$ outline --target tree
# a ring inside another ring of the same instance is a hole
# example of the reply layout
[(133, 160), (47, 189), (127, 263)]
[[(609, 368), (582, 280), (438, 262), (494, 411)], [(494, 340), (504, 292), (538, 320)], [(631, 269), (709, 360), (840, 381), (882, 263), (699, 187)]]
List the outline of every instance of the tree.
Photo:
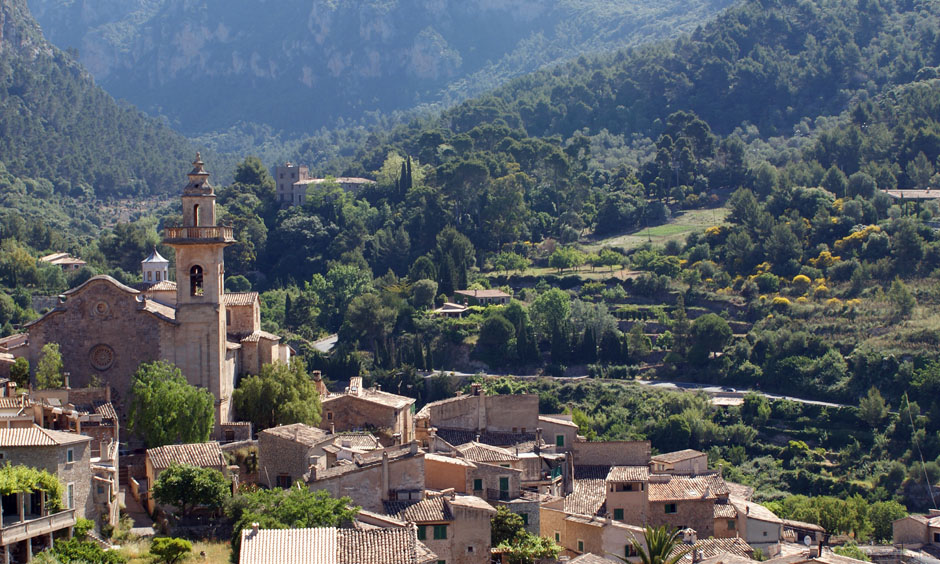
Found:
[(522, 517), (519, 515), (510, 511), (508, 507), (504, 505), (498, 506), (496, 515), (491, 520), (491, 545), (495, 547), (506, 541), (512, 541), (520, 534), (525, 532), (525, 525)]
[(131, 431), (138, 435), (151, 448), (176, 443), (200, 443), (208, 440), (215, 422), (214, 406), (216, 400), (208, 390), (189, 384), (178, 367), (163, 360), (150, 363), (142, 363), (134, 375), (130, 393), (128, 421)]
[(212, 468), (205, 468), (189, 465), (172, 463), (170, 467), (159, 474), (152, 488), (153, 497), (159, 504), (176, 506), (184, 516), (190, 514), (195, 507), (206, 507), (212, 509), (219, 509), (231, 493), (231, 483), (219, 470)]
[(78, 562), (92, 564), (124, 564), (128, 559), (118, 551), (110, 550), (106, 551), (95, 542), (79, 540), (78, 538), (55, 540), (51, 553), (59, 562), (66, 563)]
[(907, 516), (907, 507), (896, 501), (892, 500), (890, 501), (881, 501), (873, 503), (869, 508), (868, 516), (873, 528), (873, 533), (874, 539), (878, 542), (890, 542), (893, 535), (893, 521)]
[(645, 333), (645, 324), (642, 322), (636, 322), (628, 332), (627, 341), (628, 352), (633, 361), (639, 362), (651, 352), (652, 346), (650, 338)]
[(548, 538), (524, 532), (511, 541), (505, 541), (498, 546), (507, 556), (509, 564), (531, 564), (545, 559), (554, 560), (563, 549)]
[(884, 399), (878, 390), (873, 385), (869, 390), (866, 397), (861, 398), (859, 402), (858, 417), (872, 428), (875, 428), (884, 418), (889, 413)]
[(25, 389), (29, 382), (29, 363), (27, 359), (23, 357), (21, 357), (16, 359), (16, 360), (10, 369), (10, 374), (11, 378), (17, 385), (21, 389)]
[(154, 556), (157, 560), (166, 564), (174, 564), (182, 560), (186, 555), (192, 551), (192, 543), (186, 539), (176, 538), (161, 537), (153, 539), (150, 548), (150, 554)]
[(63, 378), (62, 373), (63, 367), (63, 363), (58, 343), (47, 343), (42, 348), (40, 354), (40, 359), (36, 371), (36, 380), (38, 389), (49, 389), (61, 387), (63, 384)]
[(435, 295), (436, 297), (438, 285), (434, 280), (428, 279), (420, 279), (413, 283), (412, 288), (412, 304), (417, 308), (429, 308), (433, 306)]
[(887, 294), (889, 299), (896, 309), (896, 315), (899, 317), (909, 317), (916, 305), (916, 299), (905, 284), (901, 281), (899, 277), (895, 277)]
[(351, 522), (359, 511), (359, 507), (352, 506), (352, 501), (349, 497), (334, 498), (325, 490), (313, 491), (303, 485), (286, 489), (259, 490), (237, 496), (231, 500), (226, 509), (226, 513), (235, 523), (232, 540), (236, 559), (240, 549), (241, 531), (257, 522), (262, 529), (310, 528), (317, 527), (338, 527)]
[[(680, 543), (680, 537), (681, 531), (677, 529), (672, 531), (665, 526), (654, 528), (648, 525), (644, 529), (644, 543), (642, 544), (635, 538), (630, 539), (631, 544), (641, 560), (642, 564), (677, 564), (688, 551), (688, 549), (675, 550)], [(614, 555), (623, 562), (629, 562), (624, 556)]]
[(523, 273), (530, 263), (528, 259), (514, 252), (499, 252), (493, 259), (493, 267), (499, 272), (508, 272), (512, 270), (520, 271), (518, 272)]
[(552, 288), (538, 296), (530, 306), (529, 311), (537, 330), (544, 336), (554, 334), (568, 319), (571, 311), (570, 296), (562, 290), (557, 288)]
[(701, 356), (710, 355), (715, 352), (720, 352), (730, 341), (732, 337), (732, 331), (726, 320), (713, 313), (708, 313), (695, 319), (691, 328), (693, 347), (700, 351)]
[(744, 422), (755, 427), (761, 427), (767, 422), (771, 414), (771, 407), (766, 397), (761, 394), (754, 392), (750, 392), (745, 395), (741, 410), (741, 415)]
[(481, 325), (477, 345), (480, 355), (487, 363), (493, 367), (501, 366), (511, 361), (515, 347), (515, 327), (502, 315), (494, 314), (487, 318)]
[(298, 357), (294, 357), (289, 365), (278, 363), (263, 365), (259, 375), (253, 375), (243, 378), (241, 384), (233, 393), (233, 403), (236, 411), (242, 419), (251, 421), (258, 431), (283, 424), (300, 423), (315, 425), (319, 423), (321, 415), (320, 397), (312, 380), (308, 377), (302, 360)]

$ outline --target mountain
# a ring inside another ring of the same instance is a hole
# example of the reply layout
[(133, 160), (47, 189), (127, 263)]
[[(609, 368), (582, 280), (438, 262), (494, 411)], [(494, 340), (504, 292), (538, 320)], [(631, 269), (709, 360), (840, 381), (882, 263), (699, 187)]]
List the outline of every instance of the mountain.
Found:
[(0, 120), (0, 161), (8, 172), (16, 176), (43, 180), (54, 187), (55, 193), (104, 198), (146, 195), (177, 190), (181, 171), (185, 169), (194, 152), (185, 139), (155, 120), (142, 115), (132, 107), (119, 103), (95, 84), (93, 78), (70, 56), (47, 42), (29, 11), (25, 0), (6, 0), (0, 4)]
[(107, 91), (153, 114), (166, 116), (177, 129), (191, 134), (223, 130), (242, 122), (263, 124), (287, 131), (310, 133), (324, 125), (331, 126), (429, 103), (451, 104), (504, 83), (507, 79), (584, 53), (607, 51), (653, 39), (673, 36), (690, 29), (731, 4), (732, 0), (665, 0), (653, 3), (636, 0), (499, 0), (365, 0), (341, 2), (330, 0), (233, 3), (223, 0), (196, 2), (185, 0), (29, 0), (30, 6), (51, 41), (62, 48), (77, 49), (78, 57)]

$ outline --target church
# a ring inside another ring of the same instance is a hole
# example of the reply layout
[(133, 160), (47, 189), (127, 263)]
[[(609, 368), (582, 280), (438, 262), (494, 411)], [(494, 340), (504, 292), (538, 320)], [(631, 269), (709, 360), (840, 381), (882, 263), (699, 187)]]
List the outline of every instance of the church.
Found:
[(165, 227), (162, 241), (175, 250), (176, 283), (169, 279), (169, 262), (156, 251), (142, 261), (142, 283), (134, 289), (108, 276), (96, 276), (61, 295), (57, 306), (27, 326), (30, 367), (36, 368), (44, 344), (58, 343), (71, 387), (83, 387), (93, 383), (110, 386), (114, 400), (119, 406), (129, 393), (135, 371), (141, 363), (163, 359), (178, 366), (190, 384), (206, 388), (215, 396), (217, 435), (234, 417), (231, 399), (238, 375), (260, 373), (261, 365), (290, 359), (291, 350), (279, 337), (261, 330), (260, 301), (257, 292), (231, 293), (224, 292), (224, 248), (235, 242), (232, 228), (216, 225), (216, 196), (198, 152), (182, 196), (183, 219), (181, 227)]

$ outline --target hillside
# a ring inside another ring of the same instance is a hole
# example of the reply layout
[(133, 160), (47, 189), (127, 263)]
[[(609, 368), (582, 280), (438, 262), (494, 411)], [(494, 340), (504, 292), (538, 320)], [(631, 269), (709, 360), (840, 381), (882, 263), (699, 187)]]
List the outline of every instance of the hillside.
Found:
[(44, 198), (51, 194), (106, 198), (144, 195), (177, 189), (181, 170), (185, 170), (193, 151), (184, 139), (155, 120), (145, 117), (131, 107), (118, 103), (94, 83), (93, 79), (69, 55), (46, 42), (23, 0), (10, 0), (0, 4), (0, 123), (0, 162), (11, 175), (32, 178), (41, 184), (35, 197)]
[[(430, 103), (448, 105), (493, 88), (518, 75), (589, 52), (601, 52), (679, 34), (692, 28), (731, 4), (731, 0), (671, 0), (653, 3), (636, 0), (490, 1), (427, 0), (413, 3), (392, 0), (349, 2), (285, 0), (281, 2), (234, 6), (223, 0), (196, 3), (173, 0), (114, 1), (90, 3), (71, 0), (30, 0), (29, 4), (48, 37), (59, 47), (76, 49), (80, 60), (107, 91), (153, 114), (167, 116), (175, 128), (188, 133), (224, 130), (243, 122), (262, 124), (297, 133), (348, 122)], [(192, 88), (194, 79), (211, 88)]]

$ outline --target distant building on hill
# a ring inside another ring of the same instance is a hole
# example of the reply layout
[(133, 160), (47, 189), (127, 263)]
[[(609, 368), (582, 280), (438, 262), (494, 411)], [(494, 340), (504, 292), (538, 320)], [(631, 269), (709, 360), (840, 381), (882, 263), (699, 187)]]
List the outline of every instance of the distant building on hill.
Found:
[(47, 255), (40, 258), (39, 261), (61, 267), (65, 271), (77, 270), (86, 265), (86, 262), (79, 258), (73, 257), (68, 252), (60, 252)]
[(307, 166), (299, 165), (288, 162), (283, 165), (275, 167), (276, 197), (282, 207), (301, 206), (306, 202), (307, 190), (310, 185), (317, 185), (332, 181), (348, 192), (357, 193), (367, 186), (374, 185), (375, 181), (369, 179), (356, 177), (316, 178), (311, 177)]

